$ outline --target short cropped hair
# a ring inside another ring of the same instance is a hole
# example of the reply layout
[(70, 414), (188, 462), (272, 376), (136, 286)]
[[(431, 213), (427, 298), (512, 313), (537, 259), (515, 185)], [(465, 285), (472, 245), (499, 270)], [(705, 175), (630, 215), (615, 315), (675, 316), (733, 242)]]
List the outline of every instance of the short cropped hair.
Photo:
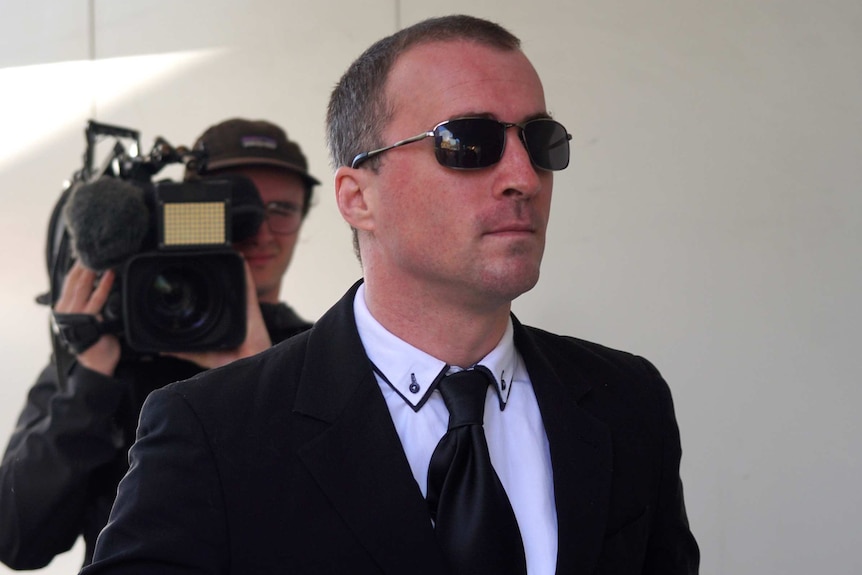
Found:
[[(333, 168), (351, 164), (356, 155), (385, 145), (381, 140), (382, 131), (390, 120), (394, 111), (385, 94), (385, 85), (392, 67), (399, 56), (414, 46), (438, 41), (467, 40), (508, 51), (520, 49), (520, 40), (501, 26), (487, 20), (465, 15), (451, 15), (422, 21), (376, 42), (355, 60), (341, 78), (331, 94), (326, 121), (328, 147)], [(378, 157), (368, 161), (372, 169), (376, 168)]]

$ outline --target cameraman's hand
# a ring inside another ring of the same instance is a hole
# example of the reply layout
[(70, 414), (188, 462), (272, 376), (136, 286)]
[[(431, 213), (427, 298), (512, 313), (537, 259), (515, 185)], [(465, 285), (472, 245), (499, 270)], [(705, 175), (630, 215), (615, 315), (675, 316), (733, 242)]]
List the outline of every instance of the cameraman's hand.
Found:
[[(61, 313), (94, 315), (101, 320), (100, 313), (106, 302), (116, 276), (112, 270), (106, 271), (96, 285), (97, 274), (76, 261), (65, 278), (61, 295), (54, 307), (54, 311)], [(112, 376), (120, 358), (121, 348), (118, 338), (112, 335), (103, 335), (97, 342), (76, 356), (79, 363), (85, 367), (108, 376)]]
[(240, 346), (234, 349), (203, 352), (170, 352), (163, 354), (187, 360), (207, 369), (225, 365), (235, 360), (253, 355), (271, 347), (272, 343), (265, 325), (257, 296), (256, 289), (248, 264), (244, 261), (246, 294), (246, 313), (247, 317), (246, 332), (246, 338)]

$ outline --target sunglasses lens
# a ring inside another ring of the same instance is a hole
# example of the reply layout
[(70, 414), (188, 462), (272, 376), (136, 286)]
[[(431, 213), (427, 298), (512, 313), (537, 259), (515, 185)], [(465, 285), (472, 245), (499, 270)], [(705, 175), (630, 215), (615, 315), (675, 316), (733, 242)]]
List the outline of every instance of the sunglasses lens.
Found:
[(451, 120), (435, 128), (435, 148), (437, 161), (443, 166), (459, 169), (474, 169), (488, 167), (499, 161), (502, 156), (505, 135), (503, 125), (494, 120), (479, 118), (468, 118)]
[(538, 119), (527, 122), (524, 126), (523, 133), (524, 142), (533, 163), (539, 168), (556, 171), (565, 169), (568, 165), (570, 157), (569, 136), (565, 128), (558, 122), (548, 119)]
[[(435, 128), (435, 150), (437, 161), (444, 166), (457, 169), (476, 169), (489, 167), (499, 162), (502, 157), (505, 144), (506, 125), (494, 119), (478, 118), (466, 118), (447, 121)], [(545, 170), (563, 170), (568, 166), (570, 157), (569, 136), (564, 126), (554, 120), (542, 118), (524, 123), (522, 137), (527, 150), (534, 165)]]

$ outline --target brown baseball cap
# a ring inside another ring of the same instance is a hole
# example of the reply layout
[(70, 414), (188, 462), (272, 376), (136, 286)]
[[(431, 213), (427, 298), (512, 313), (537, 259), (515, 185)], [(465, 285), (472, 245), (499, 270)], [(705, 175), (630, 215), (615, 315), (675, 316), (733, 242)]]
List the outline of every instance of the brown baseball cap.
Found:
[(195, 142), (194, 149), (207, 151), (206, 160), (193, 171), (187, 168), (185, 178), (186, 180), (224, 169), (243, 166), (274, 166), (299, 174), (309, 186), (319, 185), (320, 181), (309, 174), (307, 161), (298, 144), (288, 139), (287, 135), (283, 129), (273, 123), (263, 120), (251, 120), (239, 118), (231, 118), (210, 127)]

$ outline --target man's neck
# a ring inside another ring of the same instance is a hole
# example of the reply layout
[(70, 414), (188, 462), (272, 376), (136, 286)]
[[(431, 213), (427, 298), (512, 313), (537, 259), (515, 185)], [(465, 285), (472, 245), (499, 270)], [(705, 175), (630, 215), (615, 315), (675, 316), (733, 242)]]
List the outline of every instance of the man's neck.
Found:
[(468, 306), (457, 299), (433, 290), (423, 290), (419, 293), (406, 289), (400, 284), (397, 290), (391, 290), (374, 283), (365, 282), (365, 302), (372, 316), (390, 332), (419, 349), (451, 365), (469, 367), (493, 350), (505, 333), (509, 318), (510, 302), (503, 302), (497, 305)]
[(279, 297), (279, 290), (256, 290), (257, 298), (259, 303), (277, 304), (280, 302)]

